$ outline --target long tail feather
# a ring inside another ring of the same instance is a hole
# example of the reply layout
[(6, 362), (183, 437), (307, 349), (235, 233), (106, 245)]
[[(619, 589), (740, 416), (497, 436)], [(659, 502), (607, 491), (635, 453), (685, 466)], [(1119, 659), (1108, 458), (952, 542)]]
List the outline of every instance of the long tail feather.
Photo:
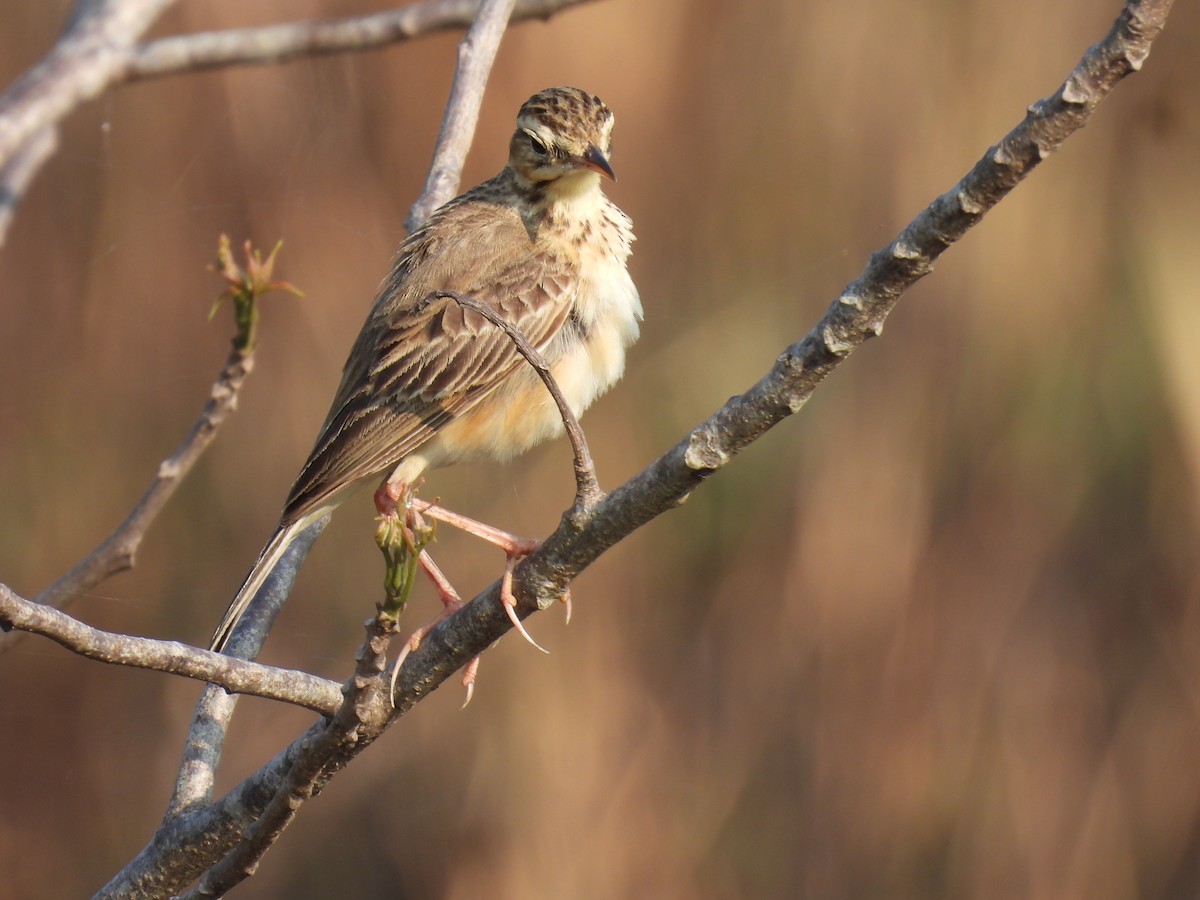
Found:
[(316, 519), (306, 517), (296, 522), (278, 528), (264, 548), (226, 611), (211, 640), (210, 649), (217, 652), (222, 652), (233, 630), (243, 616), (251, 602), (292, 542), (296, 535)]

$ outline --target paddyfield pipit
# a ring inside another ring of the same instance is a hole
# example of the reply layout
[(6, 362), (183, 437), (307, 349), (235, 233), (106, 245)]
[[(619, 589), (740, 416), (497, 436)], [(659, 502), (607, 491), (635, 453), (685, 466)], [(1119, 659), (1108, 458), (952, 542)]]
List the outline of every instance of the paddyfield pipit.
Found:
[(448, 297), (430, 300), (438, 291), (456, 292), (488, 306), (520, 331), (542, 355), (576, 416), (622, 376), (626, 348), (636, 339), (642, 312), (639, 295), (625, 267), (633, 237), (630, 219), (601, 192), (600, 176), (616, 179), (609, 162), (614, 115), (598, 97), (575, 88), (557, 87), (535, 94), (520, 109), (506, 167), (499, 174), (444, 205), (403, 243), (347, 359), (340, 384), (313, 448), (290, 491), (278, 525), (214, 633), (211, 648), (221, 651), (246, 607), (297, 534), (338, 505), (350, 487), (385, 475), (376, 499), (401, 496), (426, 470), (484, 456), (504, 461), (563, 431), (561, 416), (544, 385), (504, 331)]

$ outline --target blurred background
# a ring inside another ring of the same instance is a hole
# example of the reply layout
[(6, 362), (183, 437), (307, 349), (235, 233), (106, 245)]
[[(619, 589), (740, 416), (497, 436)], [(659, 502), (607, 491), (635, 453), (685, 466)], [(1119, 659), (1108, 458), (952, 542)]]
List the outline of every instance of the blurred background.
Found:
[[(410, 714), (311, 804), (236, 896), (507, 898), (1174, 898), (1200, 895), (1200, 257), (1199, 10), (1181, 2), (1145, 68), (901, 302), (883, 334), (844, 365), (805, 407), (675, 510), (616, 547), (578, 581), (570, 627), (554, 609), (527, 622), (549, 657), (510, 635), (486, 654), (472, 705), (453, 680)], [(307, 294), (267, 300), (256, 369), (233, 419), (145, 541), (136, 568), (74, 604), (73, 613), (100, 627), (203, 644), (266, 536), (323, 417), (343, 363), (420, 190), (451, 77), (457, 33), (379, 52), (153, 81), (118, 89), (67, 120), (59, 151), (25, 198), (0, 262), (0, 579), (28, 597), (47, 585), (119, 523), (202, 406), (233, 332), (226, 312), (206, 320), (220, 283), (207, 269), (221, 231), (263, 247), (285, 240), (277, 272)], [(617, 486), (765, 371), (912, 216), (950, 186), (1108, 31), (1119, 2), (1004, 3), (607, 0), (512, 28), (501, 48), (463, 184), (488, 178), (502, 167), (516, 109), (535, 90), (565, 82), (599, 93), (617, 113), (614, 198), (637, 225), (633, 268), (647, 316), (624, 381), (583, 419), (604, 486)], [(168, 798), (198, 684), (86, 662), (41, 639), (0, 655), (0, 868), (12, 897), (71, 897), (93, 892), (145, 844)], [(263, 659), (344, 679), (382, 577), (368, 495), (348, 500), (312, 554)], [(569, 448), (556, 442), (506, 467), (481, 464), (433, 474), (426, 489), (454, 508), (530, 536), (548, 534), (573, 496)], [(154, 35), (374, 12), (386, 4), (349, 0), (218, 2), (180, 5)], [(254, 770), (311, 721), (310, 714), (244, 699), (223, 764), (222, 789)], [(0, 6), (0, 83), (9, 84), (50, 47), (70, 6), (58, 1)], [(500, 574), (501, 554), (443, 530), (436, 556), (461, 590), (471, 595)], [(429, 590), (409, 604), (413, 626), (440, 608)]]

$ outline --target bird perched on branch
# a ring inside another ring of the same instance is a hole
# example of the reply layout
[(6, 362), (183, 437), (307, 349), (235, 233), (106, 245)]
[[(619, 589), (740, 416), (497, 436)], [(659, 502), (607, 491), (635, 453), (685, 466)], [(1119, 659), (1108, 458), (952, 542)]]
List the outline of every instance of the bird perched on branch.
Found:
[(638, 293), (625, 267), (633, 237), (630, 220), (601, 191), (601, 177), (616, 179), (610, 161), (613, 114), (599, 98), (576, 88), (558, 87), (537, 93), (520, 107), (506, 167), (499, 174), (444, 205), (402, 244), (346, 362), (339, 388), (313, 448), (290, 491), (278, 526), (213, 635), (211, 649), (222, 650), (248, 605), (296, 535), (337, 506), (352, 486), (384, 476), (375, 500), (382, 513), (429, 469), (481, 457), (504, 461), (563, 431), (561, 417), (548, 391), (505, 333), (477, 313), (446, 298), (430, 300), (438, 291), (456, 292), (488, 306), (520, 331), (543, 358), (576, 416), (622, 376), (626, 348), (636, 339), (642, 311)]

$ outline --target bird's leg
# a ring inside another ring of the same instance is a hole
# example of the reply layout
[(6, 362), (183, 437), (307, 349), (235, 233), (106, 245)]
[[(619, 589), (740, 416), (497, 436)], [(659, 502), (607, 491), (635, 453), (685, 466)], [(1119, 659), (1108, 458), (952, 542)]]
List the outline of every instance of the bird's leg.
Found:
[(508, 556), (520, 559), (536, 550), (541, 544), (541, 540), (521, 537), (426, 501), (413, 499), (412, 507), (431, 517), (491, 543), (503, 550)]
[[(541, 540), (519, 537), (495, 527), (428, 502), (413, 499), (411, 506), (437, 520), (443, 522), (498, 546), (506, 555), (505, 571), (501, 581), (501, 600), (507, 615), (514, 626), (531, 644), (544, 652), (548, 652), (531, 638), (516, 612), (516, 600), (512, 590), (512, 577), (514, 568), (520, 560), (541, 546)], [(560, 598), (566, 608), (566, 616), (569, 623), (571, 610), (570, 594), (569, 590)]]
[(395, 482), (385, 480), (375, 492), (373, 497), (378, 514), (382, 517), (398, 516), (400, 507), (408, 508), (422, 479), (418, 479), (418, 484), (411, 484), (399, 481)]
[[(409, 533), (423, 534), (429, 531), (422, 517), (423, 513), (485, 540), (501, 548), (506, 554), (505, 570), (501, 582), (501, 599), (503, 607), (513, 625), (529, 643), (543, 652), (549, 652), (533, 639), (516, 613), (516, 602), (512, 587), (513, 570), (519, 561), (541, 545), (539, 540), (520, 537), (415, 497), (416, 485), (386, 479), (374, 493), (376, 509), (385, 521), (398, 521), (403, 507), (405, 528)], [(429, 577), (444, 605), (443, 614), (414, 631), (407, 640), (393, 669), (392, 683), (393, 691), (400, 665), (410, 652), (416, 650), (429, 631), (464, 605), (462, 599), (426, 551), (420, 548), (418, 562)], [(463, 683), (467, 690), (467, 703), (471, 698), (480, 660), (476, 656), (465, 668)], [(561, 598), (566, 608), (566, 619), (570, 622), (571, 606), (569, 589)]]
[[(425, 636), (441, 622), (459, 610), (465, 605), (460, 596), (426, 551), (422, 550), (418, 558), (419, 564), (433, 583), (444, 606), (443, 612), (433, 620), (417, 628), (406, 640), (393, 667), (390, 694), (394, 697), (395, 683), (401, 666), (408, 655), (418, 649)], [(476, 655), (465, 667), (461, 684), (466, 688), (466, 698), (463, 704), (464, 708), (469, 704), (473, 696), (474, 687), (481, 658)], [(419, 513), (410, 509), (410, 513), (420, 519)]]
[[(377, 538), (388, 564), (385, 586), (387, 597), (386, 607), (397, 619), (407, 600), (417, 565), (430, 577), (444, 606), (442, 614), (414, 631), (405, 641), (393, 667), (389, 695), (394, 697), (395, 685), (401, 666), (409, 653), (417, 649), (430, 630), (464, 605), (460, 596), (433, 561), (425, 546), (434, 539), (434, 531), (412, 505), (415, 486), (402, 483), (384, 482), (376, 492), (374, 501), (381, 518)], [(462, 681), (467, 693), (464, 707), (471, 701), (479, 664), (478, 655), (467, 664)], [(399, 512), (401, 506), (405, 511), (402, 518)]]

